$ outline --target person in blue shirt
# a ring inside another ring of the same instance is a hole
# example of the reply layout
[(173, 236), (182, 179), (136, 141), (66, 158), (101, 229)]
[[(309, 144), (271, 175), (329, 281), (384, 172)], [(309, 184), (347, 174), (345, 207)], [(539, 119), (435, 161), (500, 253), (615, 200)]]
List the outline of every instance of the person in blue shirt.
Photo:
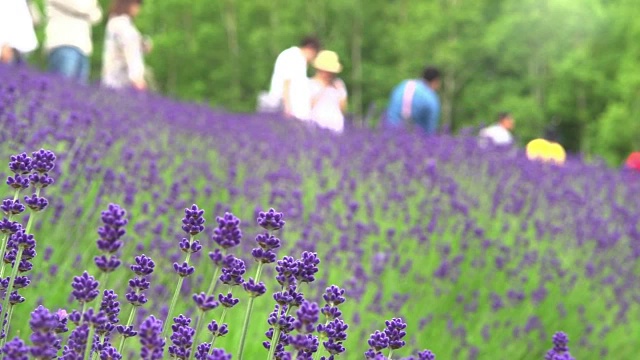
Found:
[(435, 134), (438, 126), (440, 110), (440, 101), (436, 92), (440, 88), (441, 80), (441, 75), (439, 69), (429, 66), (424, 69), (423, 74), (421, 79), (413, 79), (405, 80), (395, 87), (392, 92), (390, 98), (390, 102), (387, 111), (386, 124), (392, 127), (401, 127), (406, 126), (408, 122), (416, 125), (423, 129), (426, 134)]

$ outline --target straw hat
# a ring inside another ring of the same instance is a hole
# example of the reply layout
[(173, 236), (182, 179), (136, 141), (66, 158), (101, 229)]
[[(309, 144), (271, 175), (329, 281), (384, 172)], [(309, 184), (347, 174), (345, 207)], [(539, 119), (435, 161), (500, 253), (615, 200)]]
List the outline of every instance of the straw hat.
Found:
[(324, 50), (319, 52), (317, 56), (313, 62), (313, 67), (316, 69), (333, 73), (340, 73), (342, 70), (342, 66), (339, 61), (338, 54), (332, 51)]

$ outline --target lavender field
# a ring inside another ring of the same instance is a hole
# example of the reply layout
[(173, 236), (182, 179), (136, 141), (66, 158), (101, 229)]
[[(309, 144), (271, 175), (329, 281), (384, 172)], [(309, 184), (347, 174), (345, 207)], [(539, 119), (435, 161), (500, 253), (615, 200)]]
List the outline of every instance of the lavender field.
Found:
[[(438, 359), (571, 359), (563, 349), (553, 350), (552, 336), (560, 330), (568, 334), (571, 355), (577, 359), (634, 359), (637, 349), (640, 284), (639, 176), (570, 158), (563, 167), (528, 161), (522, 151), (487, 148), (468, 136), (424, 138), (415, 134), (349, 129), (340, 137), (290, 121), (249, 114), (229, 114), (196, 104), (180, 103), (149, 94), (119, 93), (72, 85), (42, 74), (0, 67), (0, 175), (16, 183), (17, 169), (8, 167), (10, 156), (25, 152), (34, 162), (32, 186), (19, 192), (25, 212), (5, 210), (4, 233), (9, 217), (27, 228), (7, 237), (2, 288), (21, 288), (3, 303), (10, 320), (4, 359), (44, 358), (89, 359), (87, 339), (96, 334), (95, 358), (154, 359), (168, 358), (227, 359), (264, 359), (272, 356), (262, 343), (282, 332), (282, 347), (273, 347), (278, 359), (362, 358), (431, 359), (430, 349)], [(252, 307), (243, 357), (238, 354), (249, 303)], [(49, 169), (46, 154), (31, 154), (42, 148), (55, 152), (55, 167)], [(13, 199), (17, 186), (3, 186), (3, 199)], [(34, 189), (49, 202), (43, 212), (42, 200), (29, 200)], [(283, 214), (284, 222), (266, 212), (271, 208)], [(346, 339), (338, 335), (343, 324), (348, 324)], [(11, 264), (22, 255), (18, 269)], [(228, 333), (218, 327), (226, 322)]]

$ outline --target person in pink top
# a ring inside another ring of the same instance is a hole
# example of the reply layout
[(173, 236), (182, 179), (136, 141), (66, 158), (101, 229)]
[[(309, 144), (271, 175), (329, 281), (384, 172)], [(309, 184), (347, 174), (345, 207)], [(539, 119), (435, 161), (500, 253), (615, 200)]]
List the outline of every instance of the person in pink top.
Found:
[(342, 133), (344, 128), (344, 115), (347, 105), (347, 91), (344, 82), (336, 76), (342, 71), (342, 66), (339, 61), (338, 55), (334, 51), (322, 50), (318, 55), (312, 64), (316, 71), (314, 77), (310, 79), (311, 109), (311, 121), (318, 125), (319, 127), (328, 129), (338, 133)]

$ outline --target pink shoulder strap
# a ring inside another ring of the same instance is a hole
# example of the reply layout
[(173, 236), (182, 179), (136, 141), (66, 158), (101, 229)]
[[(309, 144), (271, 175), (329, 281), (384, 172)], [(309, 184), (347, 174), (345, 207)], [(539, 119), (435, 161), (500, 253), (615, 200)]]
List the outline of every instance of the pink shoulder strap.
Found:
[(413, 96), (415, 92), (417, 84), (417, 80), (409, 80), (406, 85), (405, 88), (402, 101), (402, 109), (401, 113), (403, 119), (409, 119), (411, 116), (411, 111)]

